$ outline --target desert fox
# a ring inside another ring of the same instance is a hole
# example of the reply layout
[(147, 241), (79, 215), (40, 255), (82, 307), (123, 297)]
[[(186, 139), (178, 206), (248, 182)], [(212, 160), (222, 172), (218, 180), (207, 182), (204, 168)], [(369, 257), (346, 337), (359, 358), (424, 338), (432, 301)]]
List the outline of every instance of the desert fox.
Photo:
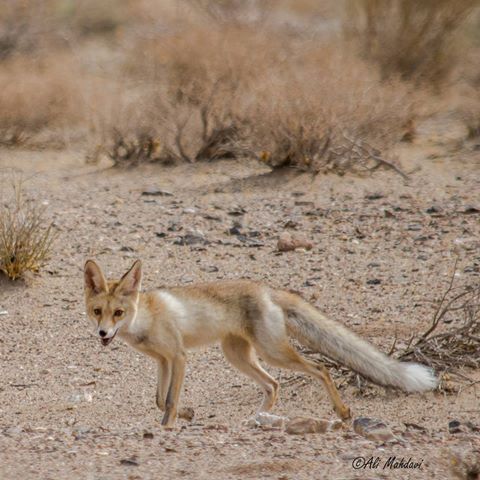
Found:
[(178, 401), (184, 378), (187, 349), (219, 342), (228, 361), (259, 384), (265, 395), (260, 411), (271, 411), (277, 397), (279, 385), (260, 365), (257, 356), (272, 365), (303, 372), (317, 378), (324, 384), (337, 415), (344, 420), (350, 418), (350, 410), (342, 401), (326, 367), (301, 356), (289, 343), (289, 337), (295, 338), (303, 344), (336, 360), (367, 377), (378, 384), (397, 387), (407, 391), (423, 391), (435, 388), (437, 381), (430, 368), (414, 363), (401, 363), (385, 355), (340, 324), (323, 316), (318, 310), (295, 294), (270, 288), (262, 284), (247, 280), (225, 281), (162, 289), (140, 294), (142, 273), (139, 259), (119, 281), (107, 281), (98, 265), (90, 259), (84, 269), (87, 314), (105, 346), (111, 342), (117, 334), (133, 347), (156, 360), (158, 365), (157, 405), (164, 413), (161, 425), (172, 426), (178, 413)]

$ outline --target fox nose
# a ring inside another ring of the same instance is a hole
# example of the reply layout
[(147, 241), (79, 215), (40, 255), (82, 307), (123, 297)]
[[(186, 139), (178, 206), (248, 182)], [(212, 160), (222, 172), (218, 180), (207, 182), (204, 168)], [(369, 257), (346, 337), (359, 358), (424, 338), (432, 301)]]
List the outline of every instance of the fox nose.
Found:
[(100, 329), (99, 334), (101, 337), (105, 337), (107, 334), (107, 332), (103, 330), (101, 330)]

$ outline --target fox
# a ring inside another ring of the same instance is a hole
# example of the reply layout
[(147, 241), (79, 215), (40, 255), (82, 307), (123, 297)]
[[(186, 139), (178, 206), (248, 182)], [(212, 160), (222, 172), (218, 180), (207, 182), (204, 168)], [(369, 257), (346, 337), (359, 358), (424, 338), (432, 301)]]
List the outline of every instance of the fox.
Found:
[(351, 410), (343, 402), (326, 366), (303, 356), (292, 345), (290, 339), (295, 339), (303, 345), (336, 361), (380, 385), (399, 388), (407, 392), (421, 392), (434, 389), (437, 385), (437, 379), (433, 370), (421, 364), (398, 361), (386, 355), (343, 325), (325, 316), (315, 307), (294, 293), (269, 287), (265, 284), (249, 280), (227, 280), (210, 283), (192, 284), (141, 292), (142, 263), (137, 259), (120, 280), (107, 280), (98, 264), (93, 260), (87, 260), (84, 270), (86, 313), (103, 345), (107, 346), (119, 335), (128, 345), (157, 361), (156, 405), (163, 413), (161, 425), (172, 428), (183, 410), (179, 408), (179, 399), (183, 384), (188, 350), (213, 344), (220, 344), (227, 361), (259, 385), (264, 395), (259, 412), (269, 412), (275, 406), (280, 384), (260, 365), (259, 357), (267, 364), (307, 374), (319, 380), (325, 388), (335, 412), (344, 422), (351, 418)]

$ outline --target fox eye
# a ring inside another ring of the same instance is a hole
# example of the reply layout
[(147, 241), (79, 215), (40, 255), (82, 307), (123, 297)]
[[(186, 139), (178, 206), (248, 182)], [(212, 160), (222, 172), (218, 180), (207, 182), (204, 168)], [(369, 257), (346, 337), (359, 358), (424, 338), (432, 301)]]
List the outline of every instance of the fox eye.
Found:
[(115, 310), (114, 315), (115, 317), (119, 317), (123, 315), (124, 311), (120, 309), (116, 309), (118, 310)]
[(101, 314), (101, 309), (99, 308), (95, 308), (93, 311), (96, 316), (102, 315)]

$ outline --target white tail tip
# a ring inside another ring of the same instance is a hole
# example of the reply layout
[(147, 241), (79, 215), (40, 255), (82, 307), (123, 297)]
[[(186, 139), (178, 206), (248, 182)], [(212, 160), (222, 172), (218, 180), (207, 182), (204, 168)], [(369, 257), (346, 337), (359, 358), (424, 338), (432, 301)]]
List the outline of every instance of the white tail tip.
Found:
[(413, 392), (418, 392), (432, 390), (438, 385), (438, 380), (435, 375), (434, 372), (431, 368), (415, 363), (403, 363), (404, 373), (404, 387), (406, 391)]

